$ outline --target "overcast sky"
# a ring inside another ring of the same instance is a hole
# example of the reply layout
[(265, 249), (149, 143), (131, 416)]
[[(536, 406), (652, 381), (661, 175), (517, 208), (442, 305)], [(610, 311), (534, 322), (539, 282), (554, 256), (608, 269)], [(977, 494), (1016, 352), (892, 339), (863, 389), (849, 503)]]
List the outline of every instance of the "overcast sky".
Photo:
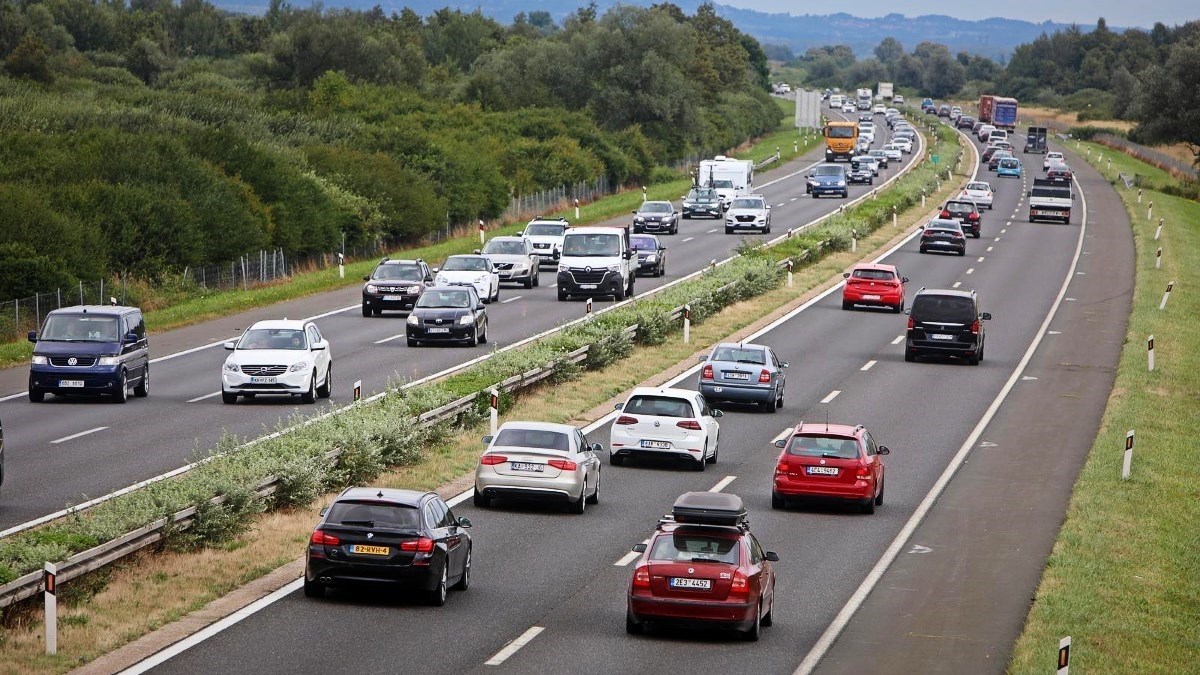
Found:
[(1126, 0), (1011, 0), (1002, 3), (974, 2), (933, 2), (914, 0), (856, 0), (852, 3), (830, 5), (826, 2), (807, 2), (792, 0), (717, 0), (721, 4), (768, 12), (823, 15), (840, 12), (862, 17), (877, 17), (892, 13), (914, 16), (938, 14), (969, 20), (975, 20), (998, 16), (1040, 23), (1047, 20), (1093, 26), (1099, 17), (1104, 17), (1110, 27), (1150, 27), (1158, 20), (1169, 26), (1200, 19), (1200, 0), (1150, 0), (1141, 2)]

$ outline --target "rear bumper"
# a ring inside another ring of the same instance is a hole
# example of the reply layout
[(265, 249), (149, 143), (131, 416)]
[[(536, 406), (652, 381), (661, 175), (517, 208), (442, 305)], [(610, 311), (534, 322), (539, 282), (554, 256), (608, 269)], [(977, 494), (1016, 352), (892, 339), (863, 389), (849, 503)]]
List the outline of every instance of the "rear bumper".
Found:
[(315, 558), (310, 556), (306, 564), (305, 577), (309, 582), (321, 582), (333, 585), (344, 584), (380, 584), (398, 588), (429, 591), (434, 590), (440, 581), (441, 568), (445, 564), (444, 557), (440, 564), (435, 562), (429, 565), (372, 565), (358, 564), (348, 561), (337, 561), (326, 558)]
[(449, 332), (443, 333), (431, 333), (426, 326), (406, 326), (406, 335), (408, 339), (424, 342), (452, 342), (469, 340), (474, 336), (476, 328), (473, 323), (467, 325), (455, 324), (447, 327)]
[(629, 594), (628, 599), (628, 614), (637, 623), (647, 622), (686, 626), (694, 626), (723, 627), (743, 630), (751, 628), (754, 624), (758, 607), (758, 601), (741, 602), (731, 601), (710, 601), (656, 598)]
[(974, 342), (970, 343), (951, 341), (919, 340), (908, 338), (906, 342), (906, 349), (918, 354), (956, 356), (969, 356), (975, 354), (978, 346)]
[[(869, 293), (864, 291), (852, 290), (848, 288), (843, 292), (843, 301), (858, 305), (865, 305), (894, 307), (900, 305), (903, 300), (903, 295), (898, 293)], [(867, 295), (877, 296), (876, 298), (866, 299)]]
[(874, 486), (873, 481), (857, 480), (852, 484), (834, 484), (830, 482), (822, 484), (818, 481), (809, 481), (799, 482), (777, 476), (773, 482), (773, 489), (777, 494), (789, 498), (810, 498), (860, 502), (874, 498)]
[(722, 383), (718, 384), (710, 381), (702, 381), (699, 385), (699, 390), (707, 399), (715, 400), (759, 402), (770, 402), (776, 399), (775, 389), (774, 385), (753, 386), (749, 385)]

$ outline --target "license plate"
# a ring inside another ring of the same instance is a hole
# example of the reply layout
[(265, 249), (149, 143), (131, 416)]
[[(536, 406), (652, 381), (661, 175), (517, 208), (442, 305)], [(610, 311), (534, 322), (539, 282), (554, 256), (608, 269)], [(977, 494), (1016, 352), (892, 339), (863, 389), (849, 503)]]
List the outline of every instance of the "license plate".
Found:
[(640, 446), (644, 448), (661, 449), (669, 449), (672, 447), (670, 442), (646, 440), (640, 441)]
[(271, 377), (263, 376), (255, 376), (250, 378), (250, 382), (253, 384), (277, 384), (277, 378), (272, 376)]
[(350, 552), (356, 554), (383, 556), (387, 556), (390, 552), (390, 548), (386, 546), (365, 545), (359, 544), (355, 544), (350, 546)]
[(578, 287), (582, 290), (592, 290), (597, 288), (597, 284), (582, 284)]
[(928, 337), (935, 340), (953, 340), (955, 336), (948, 334), (932, 334)]
[(711, 589), (712, 580), (706, 579), (684, 578), (671, 578), (669, 582), (670, 586), (674, 588), (683, 588), (707, 590)]
[(404, 299), (403, 296), (397, 295), (387, 295), (383, 296), (383, 301), (401, 301)]
[(80, 380), (59, 380), (59, 387), (64, 388), (84, 388), (84, 381)]
[(447, 327), (432, 327), (427, 329), (429, 333), (449, 333), (450, 329)]
[(543, 472), (545, 465), (536, 463), (512, 462), (511, 466), (514, 471), (535, 472)]
[(745, 380), (749, 380), (749, 374), (745, 373), (735, 372), (726, 372), (724, 375), (726, 379)]
[(839, 470), (837, 467), (815, 466), (808, 466), (806, 469), (806, 473), (812, 475), (827, 475), (834, 476), (838, 475)]
[(866, 300), (880, 300), (881, 296), (877, 295), (867, 294), (868, 295), (863, 295), (863, 299)]

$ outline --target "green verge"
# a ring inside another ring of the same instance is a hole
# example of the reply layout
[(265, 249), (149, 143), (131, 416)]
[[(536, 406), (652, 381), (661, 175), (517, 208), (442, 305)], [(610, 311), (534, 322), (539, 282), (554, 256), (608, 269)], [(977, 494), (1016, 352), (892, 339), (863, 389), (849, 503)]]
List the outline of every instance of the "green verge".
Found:
[[(829, 252), (849, 248), (851, 231), (872, 232), (889, 221), (893, 203), (901, 211), (920, 203), (921, 192), (931, 193), (938, 183), (937, 174), (955, 163), (963, 150), (952, 131), (938, 127), (935, 150), (946, 161), (937, 167), (924, 161), (874, 200), (868, 200), (775, 248), (745, 247), (744, 254), (699, 276), (641, 300), (494, 357), (434, 383), (403, 390), (392, 390), (378, 401), (358, 403), (340, 415), (309, 421), (304, 426), (242, 448), (242, 440), (228, 436), (206, 455), (212, 460), (175, 479), (160, 482), (45, 526), (0, 540), (0, 584), (41, 568), (44, 561), (58, 561), (193, 505), (200, 505), (192, 525), (186, 530), (168, 533), (166, 547), (189, 548), (222, 542), (251, 526), (253, 516), (269, 509), (306, 505), (319, 495), (346, 485), (366, 483), (389, 467), (437, 460), (427, 452), (464, 426), (471, 426), (482, 420), (488, 404), (482, 390), (512, 376), (551, 364), (556, 369), (550, 383), (572, 379), (584, 369), (600, 369), (629, 355), (636, 343), (657, 344), (682, 327), (664, 316), (673, 308), (689, 302), (693, 321), (700, 322), (729, 304), (764, 293), (782, 283), (778, 261), (794, 257), (797, 266), (813, 263)], [(473, 393), (478, 395), (474, 409), (450, 422), (423, 429), (413, 422), (417, 415)], [(268, 475), (281, 478), (280, 490), (264, 500), (253, 491)], [(582, 365), (568, 364), (563, 356), (587, 344), (593, 345)], [(299, 416), (279, 422), (280, 431), (306, 422)], [(621, 332), (635, 323), (639, 328), (633, 342)], [(215, 494), (226, 498), (220, 505), (207, 503)], [(512, 397), (502, 396), (502, 410), (511, 405)], [(326, 456), (335, 449), (340, 454), (332, 463)], [(801, 257), (805, 247), (814, 252)]]
[[(1160, 191), (1180, 187), (1178, 181), (1162, 171), (1106, 147), (1084, 143), (1078, 149), (1114, 185), (1124, 201), (1131, 218), (1136, 248), (1136, 287), (1125, 347), (1099, 434), (1075, 486), (1066, 518), (1047, 564), (1023, 632), (1016, 645), (1008, 671), (1015, 673), (1044, 673), (1053, 670), (1060, 637), (1072, 636), (1072, 670), (1090, 673), (1196, 673), (1200, 644), (1200, 532), (1200, 490), (1195, 469), (1195, 429), (1200, 417), (1200, 335), (1191, 318), (1200, 313), (1200, 272), (1195, 251), (1200, 251), (1200, 204)], [(1135, 429), (1137, 442), (1130, 481), (1119, 480), (1126, 432)], [(1141, 174), (1145, 185), (1142, 204), (1137, 204), (1137, 189), (1126, 189), (1117, 174)], [(1155, 336), (1156, 370), (1148, 372), (1145, 344), (1149, 335)], [(1164, 312), (1157, 308), (1167, 284), (1177, 282)], [(1166, 222), (1159, 242), (1153, 239), (1160, 216)], [(1156, 250), (1162, 246), (1162, 269), (1155, 268)], [(1153, 220), (1147, 220), (1148, 202), (1153, 202)]]

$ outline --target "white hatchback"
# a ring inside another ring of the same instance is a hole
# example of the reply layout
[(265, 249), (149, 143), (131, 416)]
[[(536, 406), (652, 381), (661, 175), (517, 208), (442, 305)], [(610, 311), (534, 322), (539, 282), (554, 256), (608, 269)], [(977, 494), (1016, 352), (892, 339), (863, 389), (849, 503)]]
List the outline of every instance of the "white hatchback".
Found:
[(980, 208), (986, 207), (988, 210), (992, 210), (994, 195), (993, 190), (989, 183), (984, 181), (974, 181), (967, 184), (966, 188), (960, 192), (960, 199), (974, 202)]
[(329, 346), (313, 321), (285, 320), (259, 321), (246, 330), (239, 340), (224, 343), (225, 349), (233, 352), (227, 357), (222, 370), (222, 401), (227, 404), (236, 403), (239, 397), (252, 398), (259, 394), (300, 396), (305, 403), (314, 403), (317, 397), (328, 398), (332, 392), (332, 358)]
[(1044, 171), (1048, 170), (1051, 165), (1057, 163), (1065, 163), (1064, 153), (1051, 151), (1046, 154), (1043, 161), (1043, 169)]
[(890, 143), (883, 146), (882, 150), (884, 151), (888, 158), (889, 162), (900, 162), (903, 158), (903, 151), (900, 145), (894, 143)]
[(611, 426), (609, 456), (610, 463), (619, 466), (629, 457), (674, 457), (691, 462), (696, 470), (703, 471), (707, 464), (717, 461), (720, 426), (717, 420), (724, 413), (709, 407), (702, 394), (694, 390), (640, 387), (633, 390), (626, 402), (615, 407), (622, 412)]
[(488, 257), (481, 255), (451, 255), (441, 268), (434, 268), (435, 283), (439, 285), (469, 285), (474, 286), (478, 295), (485, 304), (499, 299), (500, 277)]
[(891, 140), (891, 144), (896, 146), (903, 152), (907, 154), (912, 154), (913, 143), (912, 139), (906, 136), (896, 136)]

